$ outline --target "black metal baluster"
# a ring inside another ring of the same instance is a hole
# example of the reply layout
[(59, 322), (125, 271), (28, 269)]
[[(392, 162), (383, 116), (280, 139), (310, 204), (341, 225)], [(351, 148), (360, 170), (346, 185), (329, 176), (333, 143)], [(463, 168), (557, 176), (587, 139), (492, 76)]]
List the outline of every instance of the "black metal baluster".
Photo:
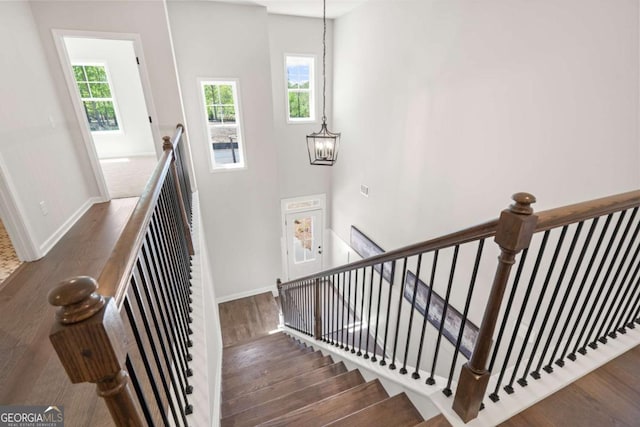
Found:
[[(353, 308), (353, 321), (351, 329), (350, 327), (352, 338), (351, 353), (356, 353), (355, 346), (356, 331), (355, 330), (357, 322), (357, 312), (358, 278), (358, 268), (355, 271), (355, 278), (353, 286), (354, 291)], [(348, 308), (351, 310), (351, 303)]]
[[(386, 362), (385, 360), (387, 352), (387, 342), (389, 326), (392, 291), (394, 280), (395, 278), (393, 273), (391, 279), (389, 286), (388, 298), (386, 315), (385, 326), (384, 342), (382, 352), (382, 359), (380, 362), (380, 366), (385, 366)], [(395, 259), (393, 262), (393, 271), (395, 274)], [(382, 274), (384, 270), (381, 271), (381, 275)], [(384, 269), (384, 263), (382, 268)]]
[(348, 271), (347, 278), (347, 297), (345, 305), (347, 318), (346, 321), (346, 338), (344, 350), (349, 352), (349, 344), (350, 312), (351, 312), (350, 308), (351, 304), (350, 305), (351, 299), (351, 271)]
[[(598, 268), (594, 282), (595, 282), (602, 270), (608, 257), (611, 248), (618, 235), (619, 230), (626, 213), (626, 211), (621, 212), (603, 256)], [(578, 341), (583, 337), (591, 319), (606, 283), (606, 281), (612, 268), (608, 268), (605, 277), (601, 282), (588, 314), (580, 335)], [(589, 342), (590, 335), (593, 331), (593, 327), (586, 336), (582, 347), (577, 351), (581, 354), (586, 354), (586, 347)], [(597, 348), (597, 344), (595, 342), (588, 345), (593, 349)], [(611, 265), (613, 265), (614, 260), (612, 258)]]
[(366, 267), (362, 269), (362, 283), (361, 302), (360, 319), (359, 326), (359, 330), (358, 349), (357, 356), (362, 356), (362, 334), (364, 323), (364, 307), (365, 291), (366, 271)]
[[(640, 221), (636, 226), (636, 227), (628, 243), (615, 274), (611, 282), (611, 285), (603, 301), (602, 308), (602, 312), (605, 313), (600, 327), (595, 335), (594, 340), (598, 340), (604, 344), (607, 342), (607, 333), (613, 333), (613, 338), (615, 338), (615, 330), (604, 330), (608, 318), (612, 313), (615, 302), (620, 295), (625, 280), (631, 268), (631, 264), (627, 269), (626, 273), (619, 285), (608, 310), (605, 310), (606, 303), (616, 284), (619, 276), (635, 242), (640, 230)], [(638, 209), (636, 206), (633, 211), (620, 243), (622, 245), (631, 226), (631, 224), (637, 213)], [(617, 258), (618, 253), (616, 252), (613, 259)]]
[[(626, 326), (623, 322), (624, 317), (628, 310), (633, 299), (633, 295), (638, 288), (638, 284), (634, 288), (633, 284), (640, 271), (640, 262), (636, 263), (635, 256), (632, 265), (637, 265), (628, 283), (627, 289), (625, 290), (625, 294), (622, 299), (625, 303), (621, 303), (618, 308), (619, 314), (614, 315), (614, 318), (619, 317), (613, 329), (623, 334), (627, 333), (626, 332)], [(638, 250), (640, 250), (640, 242), (639, 244)], [(624, 305), (624, 308), (620, 308)], [(640, 279), (638, 283), (640, 283)]]
[(149, 410), (148, 403), (146, 402), (146, 398), (144, 392), (143, 392), (136, 372), (128, 354), (127, 353), (126, 359), (125, 366), (137, 397), (139, 405), (143, 412), (146, 421), (148, 426), (154, 426), (154, 421)]
[(431, 296), (433, 292), (433, 287), (435, 283), (434, 279), (435, 277), (439, 250), (435, 250), (433, 259), (429, 286), (428, 291), (427, 299), (425, 305), (425, 311), (422, 326), (421, 332), (421, 336), (416, 363), (415, 370), (412, 374), (412, 379), (419, 379), (420, 377), (419, 371), (421, 358), (424, 344), (424, 340), (426, 335), (426, 327), (430, 308)]
[[(583, 222), (579, 222), (566, 255), (560, 274), (557, 279), (555, 288), (550, 301), (548, 304), (548, 308), (544, 316), (544, 321), (539, 333), (539, 338), (543, 335), (547, 320), (550, 319), (551, 311), (561, 287), (578, 240), (583, 226)], [(572, 283), (568, 283), (564, 296), (556, 313), (556, 317), (552, 323), (551, 328), (534, 372), (539, 373), (556, 330), (566, 302)], [(553, 368), (550, 363), (553, 359), (553, 354), (548, 364), (544, 368), (545, 372), (549, 373), (553, 372)], [(564, 231), (567, 227), (566, 225), (563, 229)]]
[[(186, 378), (186, 371), (184, 367), (183, 353), (175, 329), (172, 316), (166, 305), (163, 287), (162, 280), (154, 261), (154, 249), (151, 243), (150, 235), (148, 232), (141, 252), (146, 268), (146, 273), (150, 279), (150, 284), (149, 291), (153, 291), (153, 296), (164, 332), (167, 342), (172, 361), (176, 362), (182, 369), (176, 369), (180, 387), (183, 393), (190, 393), (192, 389)], [(162, 314), (166, 313), (166, 316)]]
[[(429, 377), (426, 381), (426, 384), (430, 385), (434, 385), (435, 381), (434, 377), (437, 363), (441, 340), (449, 304), (449, 300), (456, 268), (458, 253), (459, 249), (459, 245), (456, 245), (454, 249), (454, 253), (450, 271), (449, 279), (444, 304), (443, 311), (441, 316), (439, 329), (433, 359), (432, 366)], [(435, 292), (433, 288), (431, 292)]]
[[(570, 294), (573, 289), (574, 284), (589, 246), (591, 240), (597, 223), (597, 217), (591, 225), (586, 238), (574, 267), (574, 269), (561, 303), (556, 319), (554, 323), (558, 322), (561, 315), (565, 310), (566, 303)], [(556, 345), (546, 366), (545, 369), (549, 373), (548, 367), (550, 367), (556, 356), (572, 317), (574, 311), (577, 306), (577, 301), (581, 293), (585, 281), (583, 280), (578, 290), (575, 295), (575, 300), (571, 305), (569, 312), (564, 323), (564, 326), (560, 328), (560, 335), (556, 341)], [(560, 367), (564, 366), (564, 353), (559, 360), (558, 358), (555, 362)], [(579, 227), (583, 225), (585, 221), (579, 222)]]
[[(548, 229), (544, 233), (543, 237), (530, 278), (524, 297), (521, 308), (518, 315), (512, 335), (508, 348), (507, 355), (510, 355), (517, 337), (517, 332), (522, 322), (535, 281), (546, 247), (550, 233)], [(519, 353), (509, 383), (503, 388), (508, 394), (512, 394), (514, 392), (513, 385), (516, 376), (524, 354), (531, 330), (528, 330), (527, 335), (523, 341), (523, 344)], [(505, 363), (509, 360), (509, 356), (506, 357)], [(526, 385), (526, 378), (523, 383)]]
[[(631, 329), (635, 328), (634, 322), (638, 323), (637, 322), (638, 313), (636, 313), (634, 318), (635, 307), (639, 307), (640, 297), (640, 293), (639, 291), (633, 303), (630, 308), (629, 313), (627, 317), (623, 323), (627, 327)], [(640, 276), (636, 285), (636, 289), (640, 289)]]
[[(175, 293), (174, 278), (168, 267), (169, 263), (165, 255), (165, 243), (158, 228), (157, 222), (157, 218), (154, 214), (149, 225), (149, 229), (154, 239), (157, 250), (156, 260), (157, 259), (164, 277), (165, 292), (170, 296), (166, 302), (170, 307), (176, 321), (177, 329), (182, 341), (185, 343), (186, 347), (191, 347), (193, 343), (189, 340), (186, 326), (187, 322), (182, 313), (177, 302), (178, 299)], [(185, 356), (186, 359), (186, 351)]]
[(160, 396), (146, 352), (142, 339), (136, 325), (136, 320), (128, 298), (128, 297), (124, 299), (124, 306), (135, 341), (141, 357), (142, 362), (154, 396), (158, 410), (165, 425), (168, 425), (168, 420), (166, 416), (165, 409)]
[(403, 268), (402, 281), (400, 289), (398, 307), (397, 317), (395, 327), (394, 341), (393, 352), (391, 363), (388, 368), (392, 370), (396, 369), (395, 360), (396, 362), (396, 355), (398, 338), (399, 334), (401, 314), (401, 311), (406, 280), (407, 264), (407, 257), (404, 257)]
[(459, 354), (469, 309), (475, 286), (476, 280), (485, 240), (481, 239), (478, 244), (474, 266), (466, 299), (465, 305), (462, 316), (462, 321), (459, 330), (450, 371), (447, 384), (443, 392), (448, 398), (452, 395), (451, 386), (452, 382), (457, 360)]
[(367, 332), (364, 359), (369, 359), (369, 353), (368, 355), (369, 347), (369, 341), (371, 334), (371, 312), (373, 297), (373, 291), (374, 271), (374, 267), (372, 264), (371, 269), (370, 275), (369, 298), (368, 308), (367, 323)]
[[(529, 336), (534, 326), (549, 284), (551, 276), (553, 273), (559, 254), (563, 244), (567, 229), (567, 226), (563, 226), (549, 267), (533, 313), (531, 319), (527, 336)], [(553, 305), (553, 296), (552, 299), (548, 305), (547, 315), (543, 317), (543, 322), (538, 333), (533, 347), (530, 353), (529, 359), (527, 363), (521, 379), (526, 380), (526, 376), (530, 369), (534, 359), (538, 346), (539, 345), (548, 319), (547, 316)], [(540, 378), (539, 372), (531, 372), (531, 376), (536, 379)], [(555, 291), (554, 289), (553, 295), (556, 295), (557, 285)], [(527, 337), (523, 345), (528, 341)], [(519, 379), (519, 383), (522, 384)]]
[(407, 373), (407, 369), (406, 369), (410, 343), (412, 324), (414, 315), (416, 298), (418, 291), (419, 280), (422, 260), (422, 254), (419, 254), (418, 257), (415, 276), (414, 286), (414, 290), (411, 303), (410, 312), (405, 349), (403, 364), (402, 368), (398, 372), (403, 375)]
[[(566, 354), (566, 357), (570, 360), (575, 361), (576, 359), (575, 353), (580, 341), (579, 336), (576, 341), (575, 346), (571, 352), (567, 354), (568, 349), (573, 338), (578, 329), (582, 317), (590, 299), (591, 294), (595, 286), (595, 280), (593, 280), (588, 290), (578, 314), (571, 332), (568, 338), (562, 354)], [(586, 270), (584, 274), (578, 291), (578, 295), (582, 295), (583, 288), (586, 283), (596, 259), (612, 218), (612, 214), (609, 214), (602, 229)], [(597, 222), (600, 218), (596, 218), (593, 222)]]
[[(495, 364), (498, 352), (500, 348), (507, 322), (513, 306), (513, 301), (519, 285), (522, 272), (527, 258), (529, 248), (525, 248), (522, 252), (518, 265), (514, 280), (505, 310), (501, 324), (493, 351), (491, 360), (487, 371), (492, 372)], [(509, 359), (511, 355), (513, 339), (509, 345), (494, 391), (488, 396), (494, 403), (500, 400), (498, 393), (507, 368)], [(513, 336), (517, 336), (517, 330), (519, 327), (519, 323), (516, 323), (513, 330)]]
[(345, 274), (346, 273), (342, 272), (342, 293), (340, 294), (341, 298), (340, 297), (340, 302), (342, 305), (342, 316), (340, 316), (340, 324), (341, 322), (342, 326), (340, 329), (340, 348), (344, 350), (344, 330), (345, 326), (344, 321), (344, 312), (346, 304), (345, 301), (345, 290), (347, 286), (345, 282)]
[(159, 249), (153, 228), (152, 223), (150, 223), (146, 238), (148, 246), (151, 251), (150, 255), (151, 263), (155, 272), (159, 272), (157, 285), (164, 307), (164, 311), (167, 315), (169, 320), (170, 330), (173, 340), (173, 344), (177, 350), (178, 356), (178, 361), (184, 377), (185, 388), (190, 388), (187, 377), (192, 375), (191, 371), (188, 367), (187, 361), (192, 359), (192, 356), (188, 353), (187, 344), (181, 335), (179, 321), (167, 289), (171, 286), (167, 282), (167, 278), (162, 261), (158, 254)]
[(379, 276), (378, 295), (376, 313), (376, 319), (373, 350), (373, 355), (371, 358), (372, 363), (377, 361), (376, 353), (377, 353), (378, 342), (379, 322), (382, 290), (383, 280), (383, 274), (384, 264), (380, 264), (381, 267)]
[[(167, 381), (164, 374), (163, 365), (158, 354), (158, 346), (162, 350), (166, 366), (171, 382), (175, 385), (170, 361), (167, 356), (166, 350), (162, 344), (162, 337), (148, 291), (148, 287), (145, 281), (142, 267), (139, 258), (137, 266), (134, 270), (130, 289), (131, 289), (139, 309), (143, 324), (151, 349), (152, 353), (169, 406), (175, 425), (179, 425), (179, 422), (174, 404)], [(155, 324), (157, 337), (160, 341), (160, 345), (156, 345), (148, 318), (147, 310), (144, 305), (142, 299), (139, 289), (140, 285), (144, 287), (147, 298), (147, 303)], [(187, 424), (186, 418), (181, 410), (183, 424)], [(180, 395), (175, 387), (176, 398), (180, 399)], [(183, 395), (184, 400), (186, 403), (186, 395)]]

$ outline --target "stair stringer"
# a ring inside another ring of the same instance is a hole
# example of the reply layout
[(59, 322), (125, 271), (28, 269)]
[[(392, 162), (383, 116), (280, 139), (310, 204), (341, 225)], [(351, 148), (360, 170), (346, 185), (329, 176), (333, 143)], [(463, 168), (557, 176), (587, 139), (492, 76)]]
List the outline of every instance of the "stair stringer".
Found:
[(379, 362), (374, 362), (336, 348), (336, 347), (325, 342), (320, 341), (291, 329), (285, 327), (282, 332), (309, 345), (320, 351), (325, 355), (330, 355), (337, 362), (343, 362), (349, 371), (359, 369), (366, 381), (378, 379), (391, 397), (404, 391), (425, 421), (442, 413), (441, 409), (433, 403), (433, 394), (441, 394), (446, 385), (446, 379), (438, 376), (434, 377), (436, 383), (431, 386), (424, 383), (429, 374), (420, 370), (421, 379), (412, 379), (410, 374), (401, 375), (397, 370), (391, 370), (386, 366), (380, 366)]

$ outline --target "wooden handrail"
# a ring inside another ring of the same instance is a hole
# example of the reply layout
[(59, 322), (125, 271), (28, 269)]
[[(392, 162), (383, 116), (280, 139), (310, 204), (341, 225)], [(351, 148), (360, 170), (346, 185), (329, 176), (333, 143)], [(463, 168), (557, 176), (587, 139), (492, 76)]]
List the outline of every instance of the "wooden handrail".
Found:
[(179, 124), (171, 141), (171, 148), (164, 146), (164, 151), (135, 208), (98, 279), (102, 296), (109, 297), (114, 297), (117, 306), (120, 307), (126, 293), (128, 282), (139, 252), (144, 242), (147, 230), (152, 217), (158, 199), (167, 175), (170, 171), (173, 155), (173, 150), (177, 147), (183, 132), (183, 126)]
[[(496, 231), (498, 220), (497, 219), (437, 238), (407, 246), (378, 255), (330, 269), (318, 273), (282, 283), (279, 286), (285, 286), (298, 282), (310, 280), (396, 260), (415, 255), (494, 236)], [(640, 189), (629, 192), (570, 205), (563, 207), (537, 212), (538, 221), (535, 233), (619, 211), (636, 206), (640, 206)]]
[(628, 192), (562, 207), (539, 212), (537, 214), (539, 219), (536, 232), (545, 231), (554, 228), (571, 224), (616, 212), (640, 205), (640, 190), (637, 190)]
[(449, 247), (456, 244), (461, 244), (489, 237), (495, 235), (498, 220), (497, 219), (440, 237), (404, 247), (381, 254), (323, 271), (318, 273), (279, 284), (282, 287), (295, 283), (324, 277), (378, 264), (416, 255)]

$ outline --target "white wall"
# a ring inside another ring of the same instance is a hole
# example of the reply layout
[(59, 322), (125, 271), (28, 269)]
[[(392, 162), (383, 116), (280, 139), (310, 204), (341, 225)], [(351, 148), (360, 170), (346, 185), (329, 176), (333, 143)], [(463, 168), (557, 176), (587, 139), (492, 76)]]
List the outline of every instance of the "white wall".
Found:
[(72, 64), (104, 64), (107, 70), (118, 117), (120, 130), (113, 132), (103, 132), (91, 133), (99, 159), (146, 155), (154, 156), (156, 152), (150, 125), (148, 118), (148, 114), (132, 41), (84, 38), (65, 37), (65, 44)]
[[(0, 82), (0, 97), (4, 106), (0, 111), (0, 164), (5, 175), (5, 183), (12, 187), (13, 197), (30, 238), (34, 242), (35, 258), (42, 256), (55, 242), (76, 217), (90, 206), (92, 197), (98, 194), (97, 186), (92, 174), (82, 165), (88, 162), (79, 138), (74, 138), (75, 125), (65, 113), (56, 93), (57, 82), (50, 77), (50, 69), (40, 41), (29, 4), (25, 2), (1, 2), (0, 7), (0, 49), (3, 57), (2, 78)], [(39, 203), (45, 202), (49, 214), (43, 215)]]
[[(198, 182), (204, 230), (209, 247), (209, 254), (216, 297), (220, 300), (254, 293), (261, 289), (275, 288), (275, 281), (281, 271), (279, 239), (280, 234), (276, 144), (274, 138), (268, 30), (266, 9), (260, 7), (231, 5), (222, 3), (181, 1), (168, 3), (168, 11), (196, 176)], [(239, 82), (239, 94), (242, 112), (247, 169), (209, 173), (207, 136), (203, 116), (198, 78), (237, 78)]]
[[(148, 74), (156, 115), (153, 119), (162, 135), (173, 135), (177, 123), (182, 122), (183, 118), (164, 3), (160, 1), (70, 1), (55, 1), (34, 1), (30, 2), (34, 16), (47, 57), (51, 67), (51, 74), (63, 106), (68, 121), (76, 124), (74, 131), (80, 139), (79, 129), (68, 89), (62, 73), (62, 67), (54, 43), (51, 29), (78, 30), (100, 32), (138, 34), (141, 39), (143, 58)], [(160, 146), (163, 141), (155, 141)]]
[[(322, 106), (322, 19), (297, 17), (281, 15), (268, 15), (269, 44), (273, 93), (273, 118), (278, 157), (278, 178), (280, 199), (315, 194), (327, 194), (330, 189), (331, 168), (309, 165), (306, 139), (306, 135), (320, 130)], [(316, 94), (316, 121), (312, 123), (287, 123), (288, 108), (286, 93), (285, 54), (310, 54), (315, 56)], [(328, 20), (327, 25), (327, 112), (329, 128), (333, 131), (331, 111), (333, 32), (333, 20)]]
[[(399, 2), (369, 2), (335, 21), (334, 113), (335, 127), (344, 133), (339, 162), (334, 166), (332, 181), (333, 206), (332, 229), (347, 242), (350, 224), (360, 227), (387, 250), (469, 226), (497, 216), (510, 203), (509, 196), (518, 191), (529, 191), (539, 198), (535, 208), (539, 210), (637, 188), (640, 183), (638, 115), (639, 72), (638, 1), (604, 2), (600, 0), (549, 0), (532, 2), (493, 0), (480, 2), (410, 0)], [(370, 186), (369, 199), (358, 195), (361, 182)]]

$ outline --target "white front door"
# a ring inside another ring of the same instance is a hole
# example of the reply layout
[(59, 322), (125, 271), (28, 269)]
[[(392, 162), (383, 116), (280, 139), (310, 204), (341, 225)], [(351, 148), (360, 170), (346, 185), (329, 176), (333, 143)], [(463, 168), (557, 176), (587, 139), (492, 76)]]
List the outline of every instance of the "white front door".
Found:
[(322, 263), (323, 243), (322, 239), (323, 233), (323, 221), (321, 209), (311, 210), (286, 214), (286, 231), (288, 275), (290, 280), (319, 272), (322, 268)]

